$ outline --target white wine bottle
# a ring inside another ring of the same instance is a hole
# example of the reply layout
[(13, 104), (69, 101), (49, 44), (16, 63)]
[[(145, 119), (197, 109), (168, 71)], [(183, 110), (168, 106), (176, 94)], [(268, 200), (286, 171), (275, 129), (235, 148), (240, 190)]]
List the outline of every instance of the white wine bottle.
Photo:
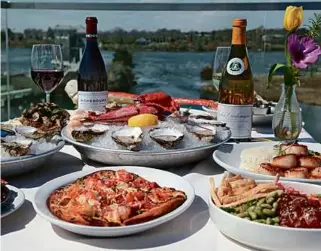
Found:
[(231, 129), (232, 139), (247, 140), (251, 139), (252, 123), (252, 114), (254, 98), (254, 87), (250, 65), (247, 53), (246, 42), (246, 27), (247, 23), (246, 19), (233, 19), (232, 42), (230, 53), (226, 66), (223, 72), (219, 87), (218, 121), (225, 123)]

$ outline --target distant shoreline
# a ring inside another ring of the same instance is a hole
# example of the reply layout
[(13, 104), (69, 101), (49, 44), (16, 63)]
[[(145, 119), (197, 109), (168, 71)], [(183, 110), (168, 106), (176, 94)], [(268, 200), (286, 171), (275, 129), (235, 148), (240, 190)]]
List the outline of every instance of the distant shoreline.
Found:
[[(98, 40), (102, 49), (113, 51), (120, 48), (124, 48), (134, 51), (162, 51), (166, 52), (177, 51), (188, 51), (193, 52), (214, 51), (217, 47), (224, 46), (229, 46), (231, 42), (232, 29), (226, 29), (207, 31), (182, 31), (178, 29), (169, 29), (164, 28), (153, 31), (139, 30), (130, 30), (116, 29), (109, 31), (99, 31)], [(33, 44), (46, 43), (60, 43), (64, 44), (68, 41), (74, 41), (71, 47), (76, 48), (80, 48), (84, 47), (85, 29), (81, 29), (77, 27), (70, 26), (66, 27), (60, 27), (59, 25), (53, 28), (49, 27), (48, 30), (34, 29), (26, 29), (22, 32), (14, 32), (9, 28), (8, 32), (9, 36), (9, 44), (11, 48), (31, 48)], [(265, 29), (262, 25), (256, 28), (247, 30), (247, 46), (249, 50), (256, 51), (282, 51), (284, 47), (284, 41), (286, 34), (285, 29)], [(5, 39), (5, 34), (2, 29), (1, 42), (4, 43)], [(306, 31), (304, 28), (299, 30), (301, 33)]]
[[(230, 46), (230, 44), (222, 44), (215, 47), (208, 47), (196, 48), (192, 46), (191, 46), (187, 48), (180, 48), (173, 46), (171, 46), (171, 44), (161, 47), (157, 46), (162, 44), (161, 43), (159, 44), (155, 43), (153, 47), (137, 45), (128, 44), (124, 44), (102, 45), (101, 49), (107, 51), (114, 51), (121, 47), (121, 48), (125, 48), (131, 51), (132, 52), (209, 52), (216, 51), (217, 47), (226, 46)], [(33, 44), (35, 44), (35, 42), (31, 42), (30, 43), (26, 42), (29, 44), (10, 44), (9, 47), (11, 49), (31, 49)], [(264, 51), (267, 52), (282, 52), (283, 50), (283, 45), (273, 45), (275, 46), (265, 50)], [(263, 51), (261, 48), (252, 48), (248, 45), (248, 49), (253, 52), (259, 52)], [(36, 42), (37, 43), (48, 43), (48, 41), (43, 41), (41, 42)], [(6, 45), (2, 44), (2, 50), (5, 50), (5, 46)]]

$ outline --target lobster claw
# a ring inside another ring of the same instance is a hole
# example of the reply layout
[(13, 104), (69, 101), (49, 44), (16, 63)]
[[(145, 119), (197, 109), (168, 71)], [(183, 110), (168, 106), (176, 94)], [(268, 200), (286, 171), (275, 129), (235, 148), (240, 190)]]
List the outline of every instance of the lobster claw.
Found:
[(175, 102), (173, 98), (167, 94), (163, 92), (156, 92), (154, 93), (150, 93), (144, 94), (137, 96), (135, 100), (142, 104), (148, 104), (148, 103), (152, 104), (156, 104), (163, 108), (164, 108), (165, 111), (173, 112), (175, 111), (179, 111), (179, 105)]

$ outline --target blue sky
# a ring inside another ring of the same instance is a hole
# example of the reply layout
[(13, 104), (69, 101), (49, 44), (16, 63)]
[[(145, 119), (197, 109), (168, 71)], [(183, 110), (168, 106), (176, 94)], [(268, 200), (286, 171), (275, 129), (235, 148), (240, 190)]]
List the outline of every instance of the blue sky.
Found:
[[(50, 26), (53, 27), (58, 24), (63, 25), (84, 25), (85, 17), (89, 15), (97, 16), (99, 23), (99, 30), (109, 30), (118, 27), (128, 30), (135, 29), (155, 30), (161, 28), (171, 28), (180, 29), (185, 31), (192, 30), (200, 30), (207, 31), (217, 29), (230, 28), (233, 18), (239, 17), (248, 18), (248, 29), (262, 25), (267, 28), (281, 28), (283, 21), (283, 11), (263, 12), (258, 11), (254, 12), (228, 12), (224, 11), (174, 12), (143, 12), (121, 11), (79, 11), (37, 10), (8, 10), (8, 26), (15, 31), (21, 31), (27, 28), (35, 28), (46, 29)], [(199, 2), (197, 1), (207, 2), (274, 2), (267, 0), (222, 0), (218, 1), (214, 0), (177, 0), (175, 1), (153, 0), (92, 0), (96, 2)], [(50, 2), (90, 2), (90, 0), (50, 0)], [(306, 25), (309, 18), (313, 16), (313, 11), (306, 11), (304, 20)], [(22, 0), (14, 1), (10, 2), (47, 2), (44, 0)], [(2, 28), (4, 24), (4, 13), (2, 10), (1, 21)], [(290, 2), (286, 0), (282, 2)]]

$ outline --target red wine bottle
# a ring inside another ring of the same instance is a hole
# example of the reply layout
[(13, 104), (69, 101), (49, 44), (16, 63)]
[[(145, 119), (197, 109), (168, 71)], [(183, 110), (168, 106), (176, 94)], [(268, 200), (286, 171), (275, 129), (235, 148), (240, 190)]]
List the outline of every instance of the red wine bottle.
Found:
[(107, 76), (105, 65), (97, 43), (97, 25), (98, 21), (96, 17), (86, 17), (86, 45), (80, 65), (78, 73), (78, 109), (97, 111), (105, 111), (107, 100), (108, 81)]

